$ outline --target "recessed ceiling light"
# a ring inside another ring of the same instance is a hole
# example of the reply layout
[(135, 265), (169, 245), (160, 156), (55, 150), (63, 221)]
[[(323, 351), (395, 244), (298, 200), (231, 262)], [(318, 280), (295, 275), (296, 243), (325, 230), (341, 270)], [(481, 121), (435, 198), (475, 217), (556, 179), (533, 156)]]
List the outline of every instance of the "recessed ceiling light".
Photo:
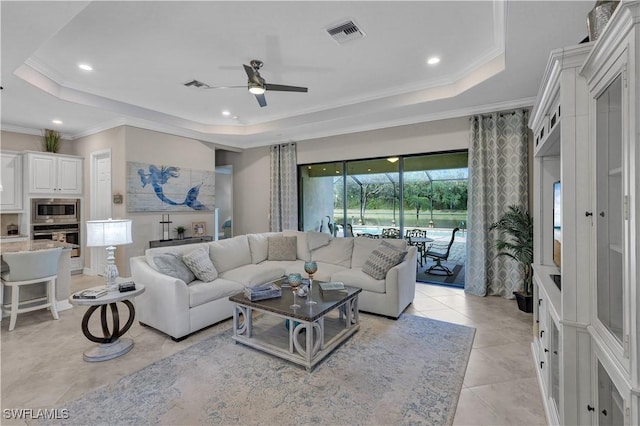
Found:
[(440, 62), (440, 58), (435, 56), (428, 59), (427, 62), (430, 65), (434, 65), (439, 63)]
[(400, 159), (397, 157), (389, 157), (391, 158), (387, 158), (387, 161), (391, 162), (389, 163), (394, 163), (398, 161)]
[(78, 65), (79, 68), (85, 71), (92, 71), (93, 69), (91, 65), (82, 63)]
[(51, 121), (53, 122), (51, 123), (59, 125), (63, 124), (63, 122), (61, 120), (55, 119)]
[(227, 117), (231, 115), (230, 111), (226, 110), (224, 110), (223, 112), (222, 110), (222, 115)]

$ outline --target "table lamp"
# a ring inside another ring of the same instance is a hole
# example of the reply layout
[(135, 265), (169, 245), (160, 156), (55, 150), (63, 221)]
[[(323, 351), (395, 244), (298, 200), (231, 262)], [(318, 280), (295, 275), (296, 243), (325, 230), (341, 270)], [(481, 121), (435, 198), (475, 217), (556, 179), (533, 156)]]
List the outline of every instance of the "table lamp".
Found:
[(115, 246), (128, 244), (132, 244), (131, 229), (131, 220), (115, 220), (111, 219), (105, 220), (99, 220), (87, 221), (87, 247), (106, 247), (107, 253), (107, 263), (105, 269), (105, 273), (106, 287), (108, 291), (118, 291), (118, 286), (116, 280), (119, 275), (114, 255), (116, 248)]

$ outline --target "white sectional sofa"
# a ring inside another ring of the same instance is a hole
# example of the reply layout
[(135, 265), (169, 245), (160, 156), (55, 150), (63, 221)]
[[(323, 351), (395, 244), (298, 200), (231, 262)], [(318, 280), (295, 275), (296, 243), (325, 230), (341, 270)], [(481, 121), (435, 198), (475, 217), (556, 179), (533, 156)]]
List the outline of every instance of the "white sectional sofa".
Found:
[[(290, 273), (298, 272), (305, 276), (303, 263), (311, 258), (318, 263), (318, 271), (313, 278), (324, 281), (342, 281), (345, 285), (363, 288), (359, 298), (359, 310), (394, 318), (398, 318), (414, 298), (416, 277), (416, 248), (399, 239), (376, 240), (362, 237), (350, 238), (332, 238), (327, 234), (286, 230), (280, 233), (250, 234), (213, 242), (147, 249), (144, 256), (132, 257), (130, 261), (133, 281), (145, 285), (145, 292), (136, 298), (137, 316), (140, 322), (159, 330), (178, 340), (198, 330), (226, 319), (232, 317), (232, 305), (228, 297), (241, 291), (246, 286), (253, 286), (273, 280)], [(203, 248), (208, 251), (210, 260), (217, 271), (217, 277), (208, 283), (197, 279), (188, 283), (189, 278), (180, 279), (181, 275), (170, 269), (166, 275), (167, 267), (157, 260), (160, 258), (178, 258), (199, 248)], [(384, 241), (401, 250), (407, 250), (403, 261), (388, 270), (384, 279), (376, 279), (364, 272), (363, 267), (374, 251)], [(271, 256), (269, 237), (290, 237), (295, 237), (295, 260), (291, 257), (287, 260), (268, 260), (277, 258), (273, 244)]]

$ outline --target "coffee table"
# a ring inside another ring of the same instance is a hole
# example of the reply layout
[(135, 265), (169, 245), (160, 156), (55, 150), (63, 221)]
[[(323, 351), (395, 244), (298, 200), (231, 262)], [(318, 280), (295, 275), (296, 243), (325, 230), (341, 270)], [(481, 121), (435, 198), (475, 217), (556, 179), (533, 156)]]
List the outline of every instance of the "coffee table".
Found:
[[(318, 281), (314, 280), (312, 297), (316, 304), (309, 305), (305, 304), (307, 297), (296, 297), (298, 303), (302, 307), (292, 309), (293, 295), (291, 288), (283, 288), (281, 297), (251, 302), (242, 292), (228, 298), (234, 304), (233, 315), (233, 337), (234, 341), (254, 348), (303, 366), (310, 370), (359, 329), (358, 296), (362, 289), (353, 287), (345, 287), (346, 291), (322, 295), (319, 289)], [(254, 310), (263, 314), (254, 319)]]

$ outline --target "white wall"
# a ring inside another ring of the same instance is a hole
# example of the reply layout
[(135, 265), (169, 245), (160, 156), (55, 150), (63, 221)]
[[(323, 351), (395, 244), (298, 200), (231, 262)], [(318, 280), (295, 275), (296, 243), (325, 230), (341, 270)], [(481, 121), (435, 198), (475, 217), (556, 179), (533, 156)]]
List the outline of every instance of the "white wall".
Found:
[[(125, 161), (112, 165), (114, 174), (119, 172), (126, 180), (126, 162), (139, 162), (160, 165), (168, 165), (198, 170), (215, 171), (215, 150), (213, 145), (196, 140), (128, 126), (125, 129)], [(127, 257), (142, 255), (149, 246), (149, 241), (162, 239), (161, 212), (141, 213), (126, 212), (126, 216), (133, 221), (132, 235), (133, 243), (122, 250)], [(214, 214), (212, 210), (208, 211), (180, 212), (170, 213), (171, 224), (170, 229), (172, 238), (177, 237), (174, 228), (181, 224), (187, 228), (186, 236), (191, 236), (192, 222), (206, 222), (207, 234), (213, 236), (214, 224)], [(126, 199), (126, 184), (121, 190)], [(126, 267), (127, 273), (130, 267), (127, 263)]]
[[(45, 151), (43, 147), (44, 140), (43, 136), (18, 133), (6, 131), (0, 131), (0, 149), (4, 150), (19, 151)], [(61, 138), (60, 145), (59, 154), (77, 155), (75, 142)]]
[(264, 232), (269, 231), (270, 175), (270, 164), (269, 147), (258, 147), (239, 153), (227, 151), (217, 151), (218, 160), (219, 164), (233, 164), (233, 183), (234, 189), (233, 206), (234, 224), (233, 229), (235, 235)]
[[(83, 183), (84, 195), (81, 208), (82, 212), (81, 217), (83, 222), (92, 219), (91, 210), (91, 154), (98, 151), (111, 150), (111, 187), (112, 193), (125, 193), (126, 178), (123, 171), (124, 158), (125, 134), (124, 127), (117, 127), (78, 139), (74, 143), (76, 150), (76, 154), (84, 157)], [(128, 270), (128, 260), (125, 256), (124, 250), (116, 249), (116, 264), (123, 277)], [(126, 211), (125, 204), (118, 205), (111, 204), (111, 217), (115, 219), (126, 218)], [(91, 249), (84, 249), (84, 268), (91, 268)], [(86, 244), (86, 225), (82, 230), (81, 235), (82, 245)]]
[[(465, 149), (469, 148), (469, 121), (467, 117), (458, 118), (397, 127), (317, 139), (302, 141), (297, 143), (297, 163), (302, 164), (392, 156)], [(234, 235), (269, 231), (270, 170), (269, 147), (261, 147), (247, 150), (241, 153), (218, 151), (219, 164), (233, 164), (234, 170)]]

